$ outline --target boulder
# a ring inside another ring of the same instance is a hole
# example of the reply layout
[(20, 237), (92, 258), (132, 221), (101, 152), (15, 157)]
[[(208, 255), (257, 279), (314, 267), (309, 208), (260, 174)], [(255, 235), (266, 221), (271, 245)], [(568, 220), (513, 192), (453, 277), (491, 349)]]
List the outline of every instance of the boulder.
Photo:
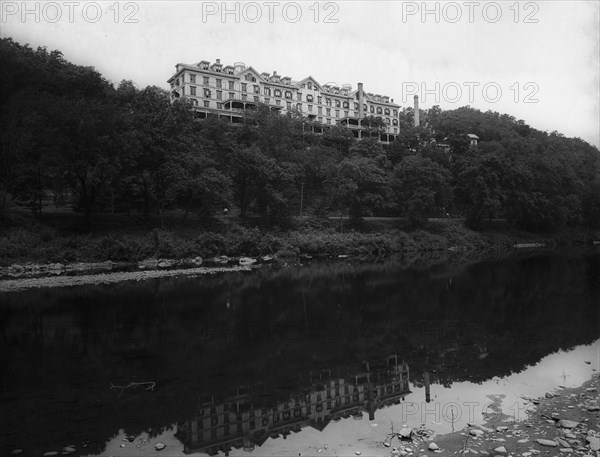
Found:
[(439, 446), (435, 443), (433, 442), (431, 442), (428, 447), (428, 449), (432, 451), (439, 450)]
[(403, 439), (411, 439), (412, 433), (412, 429), (408, 427), (402, 427), (398, 433), (398, 435)]
[(591, 450), (594, 451), (599, 451), (600, 449), (600, 437), (594, 436), (587, 436), (586, 439), (588, 443)]

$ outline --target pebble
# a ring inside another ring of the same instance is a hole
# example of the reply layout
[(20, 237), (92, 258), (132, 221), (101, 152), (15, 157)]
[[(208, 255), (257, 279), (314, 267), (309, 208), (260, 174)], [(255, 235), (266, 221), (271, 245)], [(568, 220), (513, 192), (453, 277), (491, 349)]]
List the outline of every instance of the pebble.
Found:
[(559, 427), (566, 428), (570, 428), (568, 429), (574, 428), (579, 425), (579, 422), (568, 420), (562, 419), (558, 421), (556, 425)]
[(388, 442), (384, 442), (383, 444), (385, 447), (389, 447), (392, 445)]
[(156, 443), (155, 445), (155, 449), (160, 451), (161, 450), (165, 449), (166, 445), (162, 443)]
[(439, 450), (439, 446), (435, 443), (433, 442), (429, 444), (428, 449), (433, 451), (438, 450)]
[(477, 429), (471, 429), (469, 433), (473, 436), (480, 436), (484, 434), (485, 433), (481, 430)]
[(558, 450), (562, 453), (573, 453), (573, 449), (569, 447), (570, 448), (561, 448)]
[(43, 454), (43, 457), (48, 457), (57, 456), (58, 454), (58, 452), (56, 451), (48, 451)]
[(507, 449), (503, 446), (501, 446), (499, 447), (494, 449), (494, 453), (495, 452), (499, 454), (506, 454), (508, 453)]
[(13, 455), (19, 455), (23, 453), (23, 450), (21, 449), (16, 449), (12, 450), (10, 454)]

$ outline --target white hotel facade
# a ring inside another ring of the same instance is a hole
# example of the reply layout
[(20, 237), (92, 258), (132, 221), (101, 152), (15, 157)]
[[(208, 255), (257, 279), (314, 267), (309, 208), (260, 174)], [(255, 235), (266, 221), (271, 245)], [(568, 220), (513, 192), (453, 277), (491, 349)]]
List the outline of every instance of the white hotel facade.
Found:
[[(253, 109), (259, 104), (268, 105), (272, 110), (284, 113), (295, 112), (303, 115), (311, 131), (319, 133), (325, 128), (336, 125), (348, 128), (353, 132), (355, 139), (375, 135), (383, 144), (394, 141), (399, 132), (399, 107), (390, 97), (365, 92), (361, 82), (355, 90), (348, 83), (339, 87), (333, 84), (322, 85), (310, 76), (298, 81), (293, 81), (289, 76), (279, 76), (275, 70), (272, 75), (266, 72), (260, 73), (252, 67), (241, 63), (223, 66), (218, 58), (214, 64), (203, 60), (196, 64), (177, 64), (175, 73), (168, 81), (171, 91), (171, 100), (185, 98), (190, 100), (197, 117), (203, 118), (215, 115), (235, 123), (242, 122), (244, 109)], [(363, 125), (363, 119), (369, 115), (383, 119), (385, 128), (375, 132)]]

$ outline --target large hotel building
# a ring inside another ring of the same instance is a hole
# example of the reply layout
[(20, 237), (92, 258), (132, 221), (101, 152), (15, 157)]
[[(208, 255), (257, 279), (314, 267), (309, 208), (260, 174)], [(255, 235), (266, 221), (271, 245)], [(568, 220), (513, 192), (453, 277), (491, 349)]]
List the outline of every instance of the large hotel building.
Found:
[[(278, 75), (276, 71), (271, 74), (264, 72), (260, 73), (250, 66), (240, 63), (223, 66), (218, 58), (216, 62), (202, 61), (196, 64), (177, 64), (175, 74), (167, 81), (170, 85), (172, 99), (185, 98), (190, 100), (198, 117), (202, 118), (213, 115), (228, 119), (231, 123), (240, 123), (243, 117), (243, 110), (254, 108), (260, 103), (282, 113), (295, 112), (302, 114), (307, 120), (311, 130), (318, 133), (328, 126), (338, 125), (350, 129), (356, 138), (375, 135), (383, 143), (393, 142), (399, 132), (399, 106), (390, 97), (365, 92), (360, 82), (355, 90), (348, 83), (339, 87), (333, 84), (322, 85), (310, 76), (296, 82), (289, 77)], [(363, 124), (363, 119), (368, 116), (380, 117), (385, 124), (385, 128), (374, 131)]]

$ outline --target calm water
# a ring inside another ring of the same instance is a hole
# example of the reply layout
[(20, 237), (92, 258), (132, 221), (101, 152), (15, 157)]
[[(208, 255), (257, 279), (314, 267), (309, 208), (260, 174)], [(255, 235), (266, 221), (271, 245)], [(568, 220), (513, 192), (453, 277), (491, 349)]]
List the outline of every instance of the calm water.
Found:
[(468, 265), (452, 264), (418, 268), (393, 264), (316, 264), (279, 270), (268, 269), (191, 278), (171, 278), (133, 283), (40, 290), (0, 295), (0, 334), (1, 374), (0, 455), (18, 447), (35, 456), (73, 444), (77, 449), (74, 455), (154, 455), (157, 441), (168, 445), (161, 455), (192, 453), (247, 455), (315, 454), (325, 446), (346, 446), (341, 454), (367, 453), (403, 424), (427, 427), (441, 433), (503, 413), (496, 418), (524, 418), (522, 395), (538, 396), (561, 385), (574, 386), (586, 380), (599, 366), (600, 254), (594, 253), (538, 253)]

